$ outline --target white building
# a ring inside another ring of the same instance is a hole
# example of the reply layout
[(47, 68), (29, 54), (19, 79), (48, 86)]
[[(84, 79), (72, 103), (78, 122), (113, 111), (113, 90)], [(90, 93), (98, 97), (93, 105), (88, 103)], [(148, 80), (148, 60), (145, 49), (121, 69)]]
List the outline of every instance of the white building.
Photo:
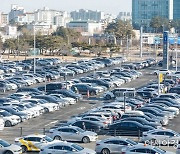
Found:
[(126, 20), (132, 21), (132, 13), (130, 12), (120, 12), (117, 17), (117, 19), (123, 20), (124, 21), (128, 21)]
[(42, 22), (46, 23), (50, 25), (54, 25), (54, 17), (60, 15), (61, 15), (61, 11), (51, 10), (49, 8), (45, 7), (41, 10), (40, 9), (35, 11), (35, 22)]
[(9, 23), (8, 14), (2, 13), (1, 16), (1, 26), (4, 26), (8, 24)]
[(66, 27), (67, 23), (68, 23), (73, 20), (72, 19), (70, 16), (70, 14), (65, 11), (63, 12), (61, 13), (63, 14), (55, 16), (54, 19), (54, 25), (59, 26), (57, 27), (63, 26), (61, 27)]
[(70, 28), (75, 30), (79, 32), (81, 32), (82, 35), (92, 36), (94, 33), (102, 33), (103, 29), (102, 28), (102, 23), (89, 21), (72, 21), (67, 24), (67, 28)]
[(28, 12), (27, 11), (26, 16), (27, 23), (31, 23), (35, 20), (35, 16), (34, 13), (30, 12)]
[(88, 10), (81, 9), (79, 10), (73, 11), (70, 13), (72, 18), (73, 18), (74, 21), (80, 20), (83, 21), (87, 21), (91, 20), (89, 21), (94, 21), (98, 22), (104, 19), (104, 12), (97, 10), (96, 11)]
[(16, 26), (12, 26), (8, 25), (4, 28), (6, 28), (6, 35), (13, 37), (16, 37), (17, 35), (17, 27)]
[(54, 25), (50, 25), (47, 23), (41, 22), (37, 22), (36, 24), (35, 22), (35, 27), (33, 23), (27, 25), (27, 29), (33, 32), (35, 28), (35, 33), (39, 33), (38, 32), (42, 34), (43, 35), (49, 35), (54, 32), (57, 28), (58, 27)]

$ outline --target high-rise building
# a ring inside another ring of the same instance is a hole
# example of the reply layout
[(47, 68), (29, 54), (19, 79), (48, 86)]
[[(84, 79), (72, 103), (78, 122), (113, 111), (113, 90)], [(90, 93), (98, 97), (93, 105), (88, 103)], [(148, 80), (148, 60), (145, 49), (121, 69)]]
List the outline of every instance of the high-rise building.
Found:
[(8, 14), (4, 13), (2, 13), (1, 16), (1, 24), (3, 25), (7, 25), (9, 22), (8, 18)]
[(173, 0), (132, 0), (132, 22), (135, 27), (140, 27), (140, 25), (145, 25), (143, 26), (149, 27), (150, 22), (153, 17), (158, 16), (169, 19), (173, 19)]
[(11, 10), (9, 14), (9, 22), (12, 23), (17, 22), (17, 18), (20, 18), (17, 16), (24, 16), (25, 12), (24, 8), (22, 7), (17, 6), (19, 5), (13, 5), (15, 4), (11, 5)]
[(119, 19), (125, 21), (129, 20), (130, 22), (132, 19), (132, 13), (130, 12), (120, 12), (117, 17)]
[(173, 5), (173, 19), (175, 20), (180, 19), (180, 0), (174, 0)]
[(87, 10), (81, 9), (79, 10), (73, 11), (70, 13), (72, 18), (73, 18), (74, 21), (79, 21), (77, 20), (86, 21), (94, 21), (98, 22), (104, 19), (104, 12), (103, 12), (96, 10), (98, 11)]

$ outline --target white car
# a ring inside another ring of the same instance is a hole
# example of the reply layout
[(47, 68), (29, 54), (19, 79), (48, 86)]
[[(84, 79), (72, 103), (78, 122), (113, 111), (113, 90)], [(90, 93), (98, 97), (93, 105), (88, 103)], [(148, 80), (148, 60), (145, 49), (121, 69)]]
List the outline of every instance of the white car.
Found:
[(74, 126), (63, 126), (65, 127), (61, 127), (54, 129), (50, 129), (48, 134), (47, 135), (52, 138), (55, 139), (69, 141), (79, 141), (85, 143), (90, 143), (88, 142), (96, 141), (98, 137), (96, 133), (90, 131), (86, 131), (78, 127)]
[(49, 137), (45, 135), (37, 134), (31, 134), (31, 135), (20, 137), (15, 139), (15, 144), (21, 146), (23, 154), (24, 153), (29, 151), (30, 152), (34, 151), (39, 152), (41, 148), (49, 143), (53, 143), (53, 140)]
[(0, 140), (0, 153), (3, 154), (21, 154), (22, 152), (22, 148), (20, 146), (12, 144), (10, 144), (7, 142), (1, 139)]
[(147, 132), (143, 132), (143, 134), (141, 140), (141, 141), (147, 143), (145, 144), (158, 145), (166, 145), (168, 146), (173, 145), (177, 145), (179, 143), (180, 139), (180, 134), (170, 129), (154, 129), (156, 130), (152, 130)]
[(158, 75), (159, 73), (167, 75), (173, 73), (169, 70), (165, 69), (160, 69), (162, 70), (157, 70), (153, 72), (153, 74)]
[(20, 117), (16, 115), (12, 115), (8, 112), (4, 110), (0, 110), (0, 116), (2, 116), (4, 121), (4, 126), (6, 127), (10, 127), (16, 125), (21, 122), (21, 121)]
[(55, 111), (55, 107), (59, 106), (58, 105), (53, 103), (48, 103), (40, 99), (34, 99), (30, 98), (32, 99), (20, 100), (23, 102), (30, 102), (34, 104), (39, 105), (39, 106), (44, 108), (45, 112), (51, 112)]
[(68, 97), (63, 96), (65, 95), (59, 94), (52, 94), (49, 96), (55, 96), (65, 101), (66, 102), (67, 102), (71, 105), (76, 103), (76, 100), (74, 98)]
[(76, 144), (67, 142), (57, 141), (56, 142), (49, 144), (41, 148), (41, 150), (39, 154), (51, 154), (49, 153), (54, 154), (95, 154), (97, 153), (93, 150), (86, 148), (84, 148)]

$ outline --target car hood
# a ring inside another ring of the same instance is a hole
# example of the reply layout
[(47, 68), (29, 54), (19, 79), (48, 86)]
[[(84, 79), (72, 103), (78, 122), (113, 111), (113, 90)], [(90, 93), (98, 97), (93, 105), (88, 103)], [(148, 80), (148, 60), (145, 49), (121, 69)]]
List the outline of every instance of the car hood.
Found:
[(22, 148), (20, 146), (13, 144), (12, 144), (8, 147), (6, 148), (9, 149), (13, 151), (20, 151)]
[(89, 136), (87, 135), (92, 136), (96, 136), (98, 134), (90, 131), (86, 131), (84, 132), (83, 133), (83, 134)]

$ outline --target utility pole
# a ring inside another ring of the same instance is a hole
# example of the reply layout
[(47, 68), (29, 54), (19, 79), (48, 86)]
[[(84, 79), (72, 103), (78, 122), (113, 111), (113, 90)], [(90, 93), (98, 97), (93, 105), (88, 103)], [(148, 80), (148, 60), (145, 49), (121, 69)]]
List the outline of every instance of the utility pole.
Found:
[(141, 24), (140, 33), (140, 56), (142, 59), (142, 52), (143, 48), (142, 50), (143, 46), (143, 28)]
[(35, 21), (34, 24), (34, 75), (36, 72), (36, 56), (35, 58), (36, 54), (35, 52), (36, 48), (36, 40), (35, 27)]

